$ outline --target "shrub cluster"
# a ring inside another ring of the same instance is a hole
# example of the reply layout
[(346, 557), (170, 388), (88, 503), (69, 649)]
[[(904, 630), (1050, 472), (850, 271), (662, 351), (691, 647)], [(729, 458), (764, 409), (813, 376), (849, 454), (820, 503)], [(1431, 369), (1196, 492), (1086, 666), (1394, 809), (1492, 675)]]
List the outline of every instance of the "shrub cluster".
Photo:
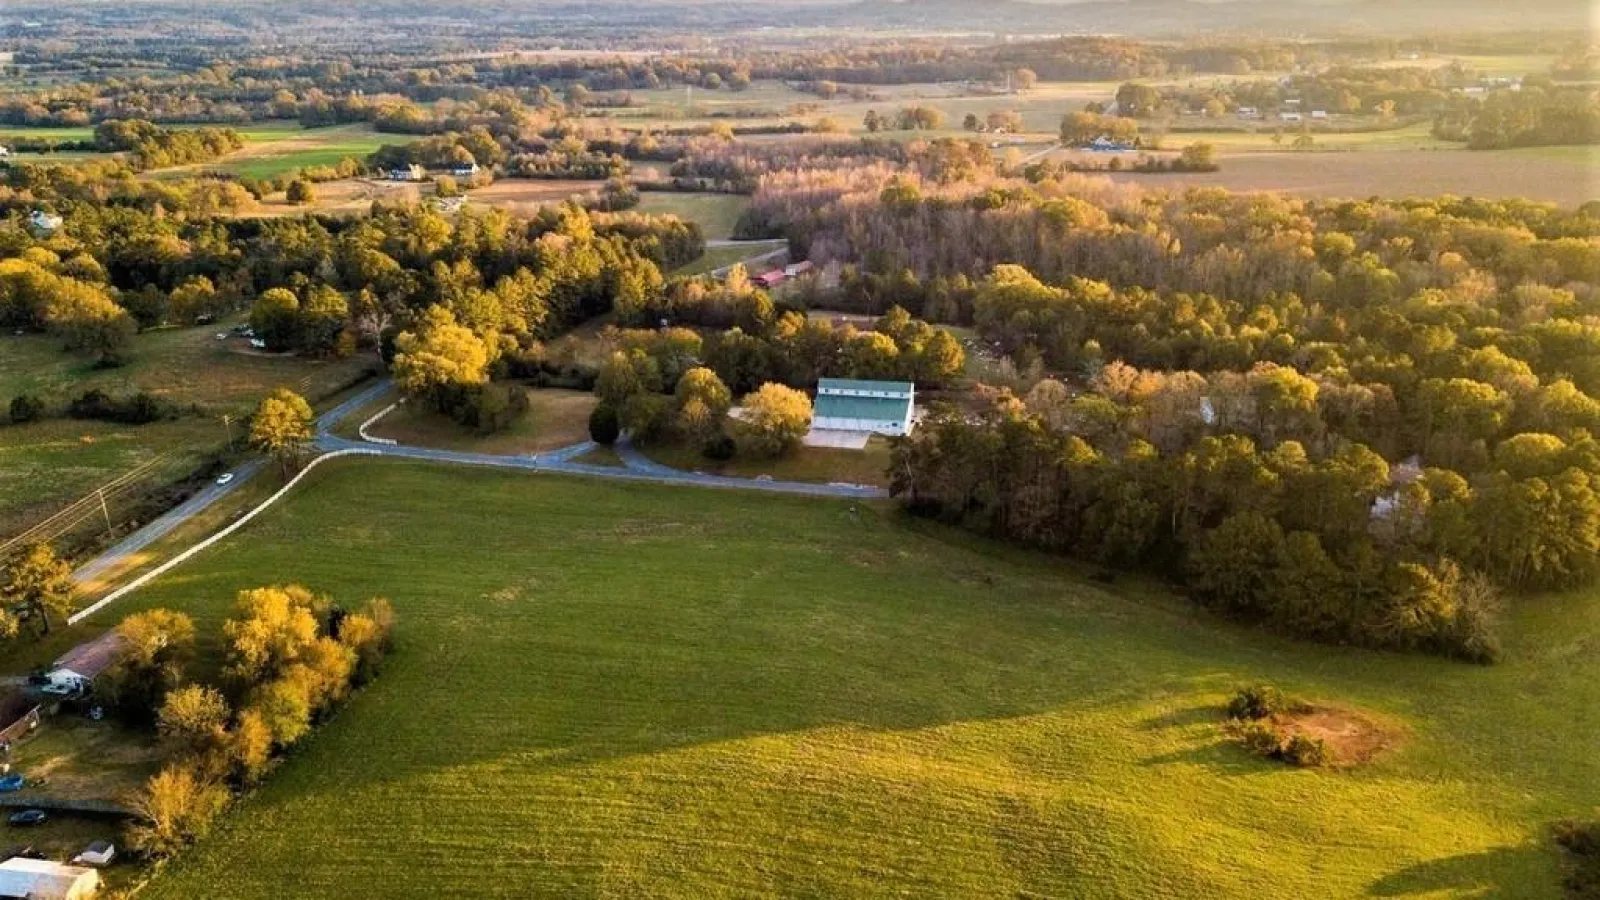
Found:
[(105, 698), (123, 719), (155, 726), (170, 759), (134, 798), (132, 805), (138, 816), (128, 828), (128, 844), (151, 858), (169, 856), (204, 836), (236, 791), (252, 787), (268, 772), (275, 758), (300, 740), (356, 688), (374, 678), (392, 645), (394, 612), (386, 600), (374, 599), (357, 611), (347, 611), (297, 585), (246, 590), (237, 595), (234, 614), (222, 627), (227, 662), (222, 687), (185, 682), (184, 670), (195, 645), (195, 626), (186, 615), (156, 609), (129, 617), (117, 628), (123, 639), (121, 655), (106, 680)]
[[(171, 406), (149, 393), (143, 391), (121, 398), (115, 398), (98, 389), (88, 389), (70, 402), (67, 411), (68, 416), (75, 419), (108, 421), (120, 424), (146, 424), (168, 417), (172, 412)], [(13, 401), (13, 420), (15, 421), (16, 401)]]
[(1331, 762), (1331, 756), (1324, 741), (1296, 733), (1286, 735), (1276, 722), (1276, 717), (1304, 706), (1288, 699), (1274, 685), (1258, 684), (1241, 689), (1227, 702), (1226, 713), (1230, 727), (1245, 747), (1253, 754), (1307, 768), (1326, 766)]

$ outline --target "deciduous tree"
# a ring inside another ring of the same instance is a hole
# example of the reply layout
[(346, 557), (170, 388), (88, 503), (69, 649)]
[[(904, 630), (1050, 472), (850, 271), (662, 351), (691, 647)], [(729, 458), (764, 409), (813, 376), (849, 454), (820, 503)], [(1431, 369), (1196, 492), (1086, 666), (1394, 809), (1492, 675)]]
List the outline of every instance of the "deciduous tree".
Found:
[(251, 420), (250, 443), (277, 459), (281, 471), (285, 476), (297, 466), (306, 448), (312, 440), (314, 418), (311, 408), (304, 398), (286, 388), (279, 388), (261, 402)]

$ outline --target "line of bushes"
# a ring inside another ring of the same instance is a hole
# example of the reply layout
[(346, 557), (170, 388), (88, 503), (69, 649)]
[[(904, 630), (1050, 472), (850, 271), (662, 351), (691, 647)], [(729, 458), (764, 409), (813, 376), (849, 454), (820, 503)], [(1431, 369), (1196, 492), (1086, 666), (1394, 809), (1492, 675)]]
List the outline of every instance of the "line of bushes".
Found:
[(177, 417), (185, 411), (182, 407), (143, 391), (119, 397), (112, 396), (98, 389), (89, 389), (70, 399), (64, 407), (54, 407), (38, 394), (18, 394), (11, 399), (7, 408), (9, 423), (19, 425), (60, 417), (82, 420), (95, 420), (123, 424), (138, 425)]

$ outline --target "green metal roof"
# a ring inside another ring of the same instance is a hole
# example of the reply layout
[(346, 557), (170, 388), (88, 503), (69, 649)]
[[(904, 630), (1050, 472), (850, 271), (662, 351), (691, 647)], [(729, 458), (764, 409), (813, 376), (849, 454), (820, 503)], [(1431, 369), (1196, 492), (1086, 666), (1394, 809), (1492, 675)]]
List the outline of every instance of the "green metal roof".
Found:
[(883, 398), (825, 395), (818, 395), (814, 406), (813, 418), (840, 418), (859, 419), (880, 422), (905, 422), (911, 414), (911, 400), (907, 398)]
[(913, 392), (914, 386), (911, 382), (862, 380), (831, 378), (821, 378), (819, 382), (819, 392), (827, 389), (894, 392), (909, 395)]

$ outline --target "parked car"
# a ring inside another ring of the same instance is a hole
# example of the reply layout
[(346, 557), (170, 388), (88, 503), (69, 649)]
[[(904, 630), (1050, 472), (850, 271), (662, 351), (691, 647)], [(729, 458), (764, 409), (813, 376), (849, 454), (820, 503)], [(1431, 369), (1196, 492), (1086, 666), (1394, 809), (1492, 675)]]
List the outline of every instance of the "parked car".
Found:
[(218, 485), (225, 485), (231, 482), (235, 478), (234, 473), (229, 472), (223, 474), (217, 478), (215, 483)]
[(218, 333), (215, 335), (215, 339), (220, 341), (228, 338), (228, 333)]
[(30, 827), (42, 825), (48, 821), (48, 815), (45, 811), (37, 809), (28, 809), (11, 814), (7, 820), (9, 825), (19, 827)]
[(0, 793), (20, 791), (25, 785), (25, 778), (19, 773), (12, 773), (0, 778)]
[(257, 338), (251, 338), (249, 342), (250, 346), (255, 349), (265, 349), (267, 345), (264, 340)]
[(83, 851), (73, 858), (72, 863), (76, 865), (84, 865), (99, 867), (108, 865), (115, 859), (116, 851), (114, 845), (107, 841), (93, 841)]

